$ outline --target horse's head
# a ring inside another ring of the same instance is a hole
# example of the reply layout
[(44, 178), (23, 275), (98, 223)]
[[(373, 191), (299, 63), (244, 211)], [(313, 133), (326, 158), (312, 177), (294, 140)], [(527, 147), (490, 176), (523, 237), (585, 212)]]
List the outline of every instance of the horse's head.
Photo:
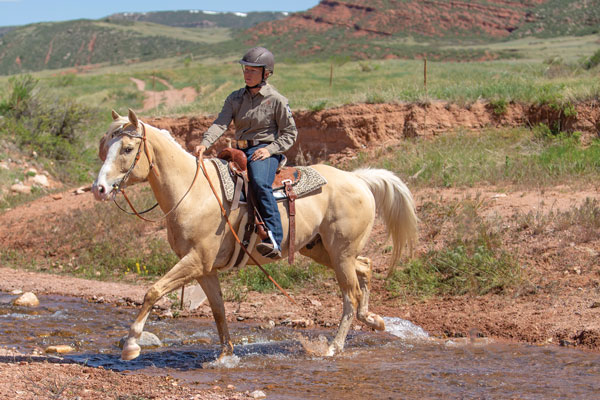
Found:
[(133, 111), (129, 110), (128, 117), (123, 117), (113, 110), (112, 114), (113, 120), (108, 130), (100, 141), (99, 156), (104, 162), (92, 187), (92, 191), (97, 200), (107, 200), (112, 194), (128, 185), (146, 180), (150, 171), (149, 155), (144, 157), (142, 153), (148, 152), (145, 143), (145, 129)]

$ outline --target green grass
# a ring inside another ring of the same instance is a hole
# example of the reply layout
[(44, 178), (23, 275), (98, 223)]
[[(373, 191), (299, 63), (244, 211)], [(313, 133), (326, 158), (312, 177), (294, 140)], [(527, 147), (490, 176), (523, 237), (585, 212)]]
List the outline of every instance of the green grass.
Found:
[(453, 187), (485, 185), (525, 185), (529, 187), (543, 187), (561, 184), (583, 184), (600, 179), (600, 141), (594, 138), (590, 144), (585, 145), (581, 143), (578, 136), (566, 134), (554, 135), (544, 126), (531, 130), (525, 128), (509, 129), (489, 129), (477, 134), (464, 132), (450, 133), (430, 139), (415, 139), (407, 140), (397, 147), (380, 150), (375, 157), (364, 154), (345, 166), (348, 170), (367, 165), (374, 167), (389, 169), (396, 172), (412, 185), (424, 187)]
[[(309, 284), (318, 286), (319, 282), (333, 277), (333, 271), (308, 259), (302, 258), (291, 266), (284, 261), (263, 265), (263, 269), (284, 289), (296, 288), (301, 288)], [(228, 300), (240, 300), (244, 298), (247, 291), (268, 292), (272, 292), (278, 290), (268, 277), (256, 266), (245, 266), (245, 267), (221, 274), (226, 284), (227, 288), (225, 296)]]
[(441, 250), (433, 250), (411, 261), (402, 269), (396, 269), (386, 282), (386, 288), (393, 296), (400, 297), (412, 296), (425, 298), (437, 295), (483, 295), (489, 293), (501, 293), (506, 290), (512, 289), (521, 283), (522, 279), (521, 268), (514, 258), (506, 251), (496, 252), (484, 246), (480, 246), (469, 250), (463, 245), (448, 246)]

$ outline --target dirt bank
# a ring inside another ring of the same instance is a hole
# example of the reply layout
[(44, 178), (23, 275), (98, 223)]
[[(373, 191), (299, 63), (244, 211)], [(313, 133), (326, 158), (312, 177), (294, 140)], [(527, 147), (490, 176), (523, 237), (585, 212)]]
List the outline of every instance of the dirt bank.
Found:
[[(408, 137), (425, 136), (434, 136), (461, 129), (470, 130), (479, 130), (490, 127), (506, 127), (533, 126), (542, 123), (552, 127), (559, 126), (562, 131), (581, 131), (587, 138), (600, 134), (600, 105), (596, 100), (575, 105), (576, 115), (565, 116), (564, 112), (549, 105), (544, 106), (510, 103), (500, 110), (492, 104), (479, 102), (463, 107), (445, 102), (433, 102), (425, 104), (356, 104), (319, 111), (296, 111), (294, 115), (299, 134), (297, 143), (286, 153), (290, 159), (299, 163), (312, 163), (325, 160), (333, 161), (354, 156), (356, 152), (371, 147), (396, 144)], [(214, 120), (214, 116), (198, 116), (196, 117), (162, 118), (148, 119), (148, 123), (172, 132), (185, 147), (190, 150), (200, 143), (203, 133)], [(213, 153), (226, 145), (226, 139), (233, 136), (230, 128), (214, 147)]]

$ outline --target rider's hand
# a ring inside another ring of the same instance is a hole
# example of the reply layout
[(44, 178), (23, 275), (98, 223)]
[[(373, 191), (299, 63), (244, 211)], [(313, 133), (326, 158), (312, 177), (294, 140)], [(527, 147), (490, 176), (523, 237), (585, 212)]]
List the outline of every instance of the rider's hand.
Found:
[(197, 145), (199, 146), (196, 146), (193, 152), (193, 155), (198, 158), (201, 157), (206, 150), (206, 146), (201, 145)]
[(265, 148), (258, 148), (253, 154), (251, 158), (251, 161), (263, 160), (271, 156), (270, 152)]

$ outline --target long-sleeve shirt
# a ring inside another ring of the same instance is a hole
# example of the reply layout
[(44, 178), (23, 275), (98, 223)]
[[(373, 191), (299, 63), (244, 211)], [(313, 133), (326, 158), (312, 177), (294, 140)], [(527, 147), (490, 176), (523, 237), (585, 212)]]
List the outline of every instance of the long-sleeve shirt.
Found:
[(288, 100), (269, 84), (265, 84), (256, 95), (252, 96), (246, 87), (233, 92), (228, 96), (219, 115), (203, 136), (201, 144), (209, 148), (225, 131), (233, 119), (235, 127), (235, 140), (252, 140), (270, 144), (265, 147), (271, 155), (280, 154), (292, 147), (297, 137), (297, 129), (290, 109)]

